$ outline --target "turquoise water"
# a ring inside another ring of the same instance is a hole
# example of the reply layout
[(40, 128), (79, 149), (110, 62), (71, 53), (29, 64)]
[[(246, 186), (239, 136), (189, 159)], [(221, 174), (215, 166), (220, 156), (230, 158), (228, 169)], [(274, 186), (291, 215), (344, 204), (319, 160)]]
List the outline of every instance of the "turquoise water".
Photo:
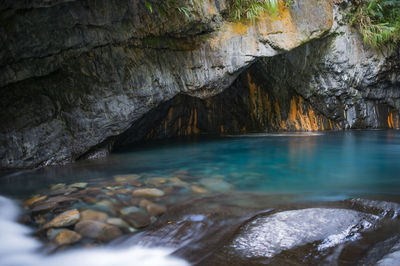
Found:
[(222, 179), (232, 185), (234, 190), (247, 191), (260, 191), (278, 193), (312, 193), (318, 196), (346, 197), (367, 194), (389, 194), (396, 195), (400, 193), (400, 131), (346, 131), (344, 132), (330, 132), (318, 134), (264, 134), (222, 137), (200, 137), (194, 140), (170, 140), (145, 143), (115, 152), (106, 159), (91, 161), (83, 161), (70, 165), (9, 173), (4, 172), (0, 178), (0, 194), (14, 196), (32, 193), (36, 190), (54, 183), (109, 178), (116, 174), (127, 174), (136, 173), (146, 176), (173, 176), (178, 171), (186, 171), (192, 176)]
[[(132, 262), (142, 262), (144, 257), (156, 265), (338, 265), (373, 265), (382, 260), (393, 260), (395, 265), (399, 265), (400, 255), (400, 196), (400, 131), (346, 131), (340, 132), (274, 134), (259, 134), (218, 137), (203, 136), (196, 139), (179, 139), (149, 142), (119, 150), (102, 160), (82, 161), (69, 165), (22, 171), (2, 172), (0, 176), (0, 243), (17, 243), (13, 245), (0, 245), (0, 256), (17, 263), (10, 263), (0, 260), (0, 265), (59, 265), (74, 258), (78, 265), (102, 265), (103, 260), (111, 260), (113, 265), (126, 265)], [(165, 213), (158, 217), (150, 226), (122, 236), (103, 248), (85, 249), (79, 248), (49, 256), (44, 253), (46, 246), (35, 239), (28, 228), (17, 223), (18, 212), (29, 213), (26, 209), (22, 211), (21, 201), (12, 202), (1, 194), (13, 199), (26, 199), (35, 194), (47, 195), (49, 186), (59, 183), (88, 182), (88, 189), (79, 191), (75, 195), (81, 198), (71, 206), (80, 210), (102, 206), (100, 202), (107, 201), (112, 205), (108, 210), (112, 213), (138, 203), (130, 192), (136, 189), (132, 183), (126, 184), (114, 177), (126, 174), (138, 174), (140, 186), (158, 187), (166, 192), (166, 196), (155, 201), (168, 207)], [(159, 177), (171, 177), (168, 182), (159, 182)], [(195, 186), (207, 192), (196, 192)], [(18, 244), (15, 239), (23, 239)], [(128, 191), (122, 193), (121, 188)]]

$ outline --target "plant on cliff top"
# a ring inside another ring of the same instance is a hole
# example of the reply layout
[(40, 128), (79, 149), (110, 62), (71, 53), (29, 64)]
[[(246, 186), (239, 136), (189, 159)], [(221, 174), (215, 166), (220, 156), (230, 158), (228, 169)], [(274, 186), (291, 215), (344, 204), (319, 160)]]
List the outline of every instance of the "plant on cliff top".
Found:
[(384, 47), (389, 47), (391, 50), (399, 42), (400, 38), (400, 0), (354, 0), (355, 7), (354, 13), (351, 19), (352, 24), (356, 25), (363, 37), (364, 42), (372, 47), (382, 51)]
[(265, 12), (267, 12), (272, 15), (276, 14), (279, 6), (279, 0), (231, 0), (230, 17), (235, 20), (240, 20), (244, 18), (250, 20), (254, 20), (258, 17)]
[[(233, 20), (237, 21), (243, 19), (251, 20), (253, 21), (258, 18), (266, 12), (272, 15), (276, 14), (280, 4), (283, 4), (285, 8), (291, 8), (294, 3), (294, 0), (229, 0), (230, 4), (229, 13), (229, 17)], [(172, 8), (176, 9), (187, 17), (189, 17), (192, 10), (188, 7), (180, 5), (173, 0), (165, 0), (165, 2), (161, 2), (157, 7), (165, 12), (165, 9)], [(149, 12), (153, 14), (153, 6), (150, 0), (146, 0), (144, 3)], [(203, 3), (204, 0), (194, 0), (194, 3)]]

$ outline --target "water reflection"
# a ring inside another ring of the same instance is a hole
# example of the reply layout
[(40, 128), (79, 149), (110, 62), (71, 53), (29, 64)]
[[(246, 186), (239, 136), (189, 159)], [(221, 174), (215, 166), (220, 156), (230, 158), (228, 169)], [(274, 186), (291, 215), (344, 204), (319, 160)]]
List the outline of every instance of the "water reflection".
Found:
[(234, 185), (235, 189), (249, 191), (288, 192), (294, 193), (319, 191), (322, 193), (351, 193), (355, 195), (362, 193), (392, 193), (397, 194), (400, 189), (400, 166), (397, 159), (400, 154), (400, 131), (346, 131), (342, 132), (329, 132), (322, 134), (266, 134), (224, 138), (203, 137), (195, 141), (166, 140), (142, 144), (113, 154), (107, 159), (96, 161), (84, 161), (69, 165), (8, 174), (4, 174), (0, 179), (0, 193), (10, 195), (27, 194), (52, 183), (69, 183), (94, 179), (107, 179), (117, 174), (128, 174), (135, 173), (150, 177), (159, 176), (174, 176), (176, 171), (185, 171), (196, 177), (211, 177), (224, 180)]

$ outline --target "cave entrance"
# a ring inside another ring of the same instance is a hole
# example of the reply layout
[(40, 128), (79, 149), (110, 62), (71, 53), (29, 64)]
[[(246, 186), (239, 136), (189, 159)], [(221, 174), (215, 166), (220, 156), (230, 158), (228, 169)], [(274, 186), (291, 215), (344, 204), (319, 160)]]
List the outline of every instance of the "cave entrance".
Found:
[(287, 131), (308, 131), (331, 130), (339, 128), (339, 125), (322, 115), (298, 94), (294, 90), (277, 88), (266, 78), (258, 64), (256, 63), (240, 75), (230, 87), (221, 93), (206, 99), (202, 99), (182, 94), (178, 95), (149, 112), (134, 123), (132, 127), (118, 137), (115, 142), (115, 147), (126, 146), (144, 140), (192, 136), (200, 134), (216, 135)]

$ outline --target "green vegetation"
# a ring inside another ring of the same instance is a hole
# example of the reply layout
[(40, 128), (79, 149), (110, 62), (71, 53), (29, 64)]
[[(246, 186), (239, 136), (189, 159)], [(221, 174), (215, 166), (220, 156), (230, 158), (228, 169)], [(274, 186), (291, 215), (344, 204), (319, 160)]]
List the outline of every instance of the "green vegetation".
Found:
[(275, 15), (278, 9), (279, 4), (279, 0), (232, 0), (230, 11), (230, 17), (234, 20), (239, 20), (243, 19), (254, 20), (267, 11), (271, 15)]
[[(253, 21), (259, 17), (266, 12), (272, 16), (276, 14), (279, 6), (279, 2), (283, 1), (286, 8), (291, 8), (294, 3), (294, 0), (230, 0), (229, 17), (231, 20), (237, 21), (245, 19)], [(183, 6), (179, 6), (174, 0), (166, 0), (162, 5), (158, 4), (158, 8), (161, 13), (167, 13), (164, 11), (170, 8), (174, 8), (187, 17), (189, 17), (191, 13), (191, 8)], [(151, 14), (153, 11), (153, 4), (149, 1), (145, 0), (145, 6)], [(193, 3), (203, 3), (203, 0), (197, 0)]]
[(384, 47), (394, 48), (400, 39), (400, 0), (354, 0), (355, 7), (352, 14), (351, 21), (353, 25), (355, 25), (363, 36), (364, 42), (374, 48), (382, 51)]

